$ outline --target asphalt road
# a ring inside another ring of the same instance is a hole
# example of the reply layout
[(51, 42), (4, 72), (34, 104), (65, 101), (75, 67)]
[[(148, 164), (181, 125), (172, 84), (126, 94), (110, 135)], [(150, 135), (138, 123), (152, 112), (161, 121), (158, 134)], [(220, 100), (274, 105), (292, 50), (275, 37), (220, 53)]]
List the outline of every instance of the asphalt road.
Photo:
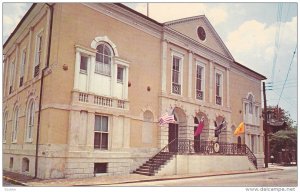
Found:
[(283, 170), (255, 173), (241, 174), (220, 176), (216, 176), (197, 178), (184, 179), (170, 180), (151, 182), (132, 183), (115, 185), (113, 186), (187, 186), (196, 186), (203, 187), (212, 186), (217, 187), (221, 186), (234, 187), (251, 187), (249, 186), (256, 187), (297, 187), (297, 167), (283, 167), (282, 166)]

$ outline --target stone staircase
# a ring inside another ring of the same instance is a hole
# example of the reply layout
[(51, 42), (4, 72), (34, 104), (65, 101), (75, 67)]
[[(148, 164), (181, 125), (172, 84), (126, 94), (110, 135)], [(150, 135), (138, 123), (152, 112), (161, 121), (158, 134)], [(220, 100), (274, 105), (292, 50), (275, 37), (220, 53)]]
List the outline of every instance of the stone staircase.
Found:
[(132, 172), (135, 173), (150, 176), (156, 175), (155, 174), (160, 168), (160, 167), (164, 165), (170, 160), (174, 157), (174, 153), (170, 152), (164, 152), (162, 151), (150, 159), (136, 170)]

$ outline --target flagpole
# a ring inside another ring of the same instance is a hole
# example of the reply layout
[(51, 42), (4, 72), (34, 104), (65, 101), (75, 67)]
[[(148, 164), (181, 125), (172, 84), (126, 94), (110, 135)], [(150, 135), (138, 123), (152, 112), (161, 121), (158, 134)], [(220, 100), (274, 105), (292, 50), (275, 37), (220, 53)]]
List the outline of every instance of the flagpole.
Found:
[(149, 3), (147, 3), (147, 17), (149, 17)]

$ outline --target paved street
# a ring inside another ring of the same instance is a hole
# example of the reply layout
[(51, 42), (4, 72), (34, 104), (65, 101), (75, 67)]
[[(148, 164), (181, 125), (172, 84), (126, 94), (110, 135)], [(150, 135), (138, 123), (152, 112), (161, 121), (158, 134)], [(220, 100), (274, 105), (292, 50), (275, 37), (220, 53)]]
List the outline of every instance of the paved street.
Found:
[(13, 184), (3, 179), (3, 187), (23, 187), (20, 185)]
[(242, 174), (219, 176), (206, 177), (198, 178), (184, 179), (170, 180), (151, 182), (134, 183), (114, 185), (115, 186), (203, 186), (201, 187), (208, 186), (229, 186), (233, 187), (237, 186), (242, 187), (254, 186), (265, 187), (293, 187), (297, 186), (297, 167), (280, 167), (285, 170), (281, 170), (268, 172), (254, 173)]

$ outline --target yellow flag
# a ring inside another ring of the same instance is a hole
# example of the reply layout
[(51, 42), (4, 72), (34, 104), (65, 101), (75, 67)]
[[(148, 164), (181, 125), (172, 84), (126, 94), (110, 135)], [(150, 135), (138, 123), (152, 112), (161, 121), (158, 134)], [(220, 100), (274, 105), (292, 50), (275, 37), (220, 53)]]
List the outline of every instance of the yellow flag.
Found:
[(234, 135), (238, 135), (245, 132), (244, 123), (245, 122), (241, 122), (239, 126), (238, 126), (234, 132)]

